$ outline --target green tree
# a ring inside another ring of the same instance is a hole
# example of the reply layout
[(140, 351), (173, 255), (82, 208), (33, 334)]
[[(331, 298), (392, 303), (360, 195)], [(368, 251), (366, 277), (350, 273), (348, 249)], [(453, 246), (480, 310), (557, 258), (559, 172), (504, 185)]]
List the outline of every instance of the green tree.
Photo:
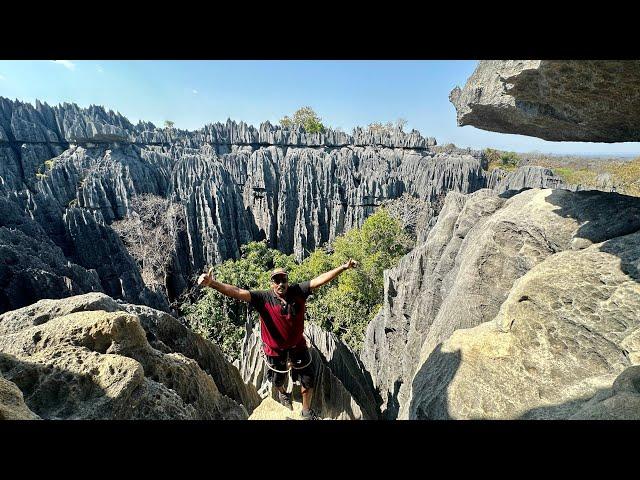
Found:
[(168, 129), (173, 129), (174, 127), (174, 122), (169, 120), (165, 120), (164, 123), (165, 128)]
[(288, 116), (283, 117), (280, 121), (280, 124), (283, 128), (290, 129), (294, 127), (300, 126), (304, 128), (305, 132), (310, 133), (323, 133), (326, 129), (321, 120), (321, 119), (311, 107), (307, 106), (299, 109), (293, 114), (292, 119)]
[(379, 122), (375, 122), (368, 125), (368, 130), (373, 133), (383, 133), (392, 134), (396, 129), (403, 132), (405, 127), (407, 123), (407, 119), (399, 118), (394, 122), (387, 122), (383, 124)]
[(515, 170), (519, 165), (521, 161), (520, 157), (517, 153), (501, 151), (489, 148), (484, 149), (484, 155), (487, 162), (487, 169), (490, 171), (496, 168), (500, 168), (507, 171)]

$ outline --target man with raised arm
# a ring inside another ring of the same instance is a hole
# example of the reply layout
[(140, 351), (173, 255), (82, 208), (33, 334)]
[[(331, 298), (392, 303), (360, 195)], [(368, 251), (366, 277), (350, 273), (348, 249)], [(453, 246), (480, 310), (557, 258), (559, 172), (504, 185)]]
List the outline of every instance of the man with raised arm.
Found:
[(198, 285), (208, 286), (227, 296), (250, 303), (260, 314), (261, 335), (265, 357), (269, 367), (267, 377), (277, 389), (280, 403), (292, 410), (291, 394), (287, 393), (284, 386), (289, 359), (293, 370), (292, 376), (293, 380), (300, 379), (302, 398), (302, 418), (306, 420), (318, 420), (317, 414), (310, 408), (314, 381), (314, 370), (311, 364), (311, 356), (303, 334), (306, 299), (312, 291), (329, 282), (348, 269), (356, 267), (358, 263), (351, 258), (348, 262), (309, 281), (289, 285), (287, 272), (283, 269), (276, 269), (271, 274), (271, 289), (262, 291), (250, 291), (216, 281), (212, 274), (213, 268), (198, 278)]

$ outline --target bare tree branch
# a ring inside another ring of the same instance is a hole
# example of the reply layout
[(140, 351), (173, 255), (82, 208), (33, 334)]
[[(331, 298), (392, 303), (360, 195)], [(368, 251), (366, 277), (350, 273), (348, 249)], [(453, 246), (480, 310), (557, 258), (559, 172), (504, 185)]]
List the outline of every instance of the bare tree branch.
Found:
[(174, 254), (179, 233), (185, 228), (185, 214), (183, 205), (174, 203), (167, 199), (149, 194), (136, 196), (131, 203), (132, 214), (122, 220), (113, 222), (112, 227), (120, 236), (132, 257), (138, 262), (143, 280), (148, 285), (164, 285), (164, 280), (169, 268)]

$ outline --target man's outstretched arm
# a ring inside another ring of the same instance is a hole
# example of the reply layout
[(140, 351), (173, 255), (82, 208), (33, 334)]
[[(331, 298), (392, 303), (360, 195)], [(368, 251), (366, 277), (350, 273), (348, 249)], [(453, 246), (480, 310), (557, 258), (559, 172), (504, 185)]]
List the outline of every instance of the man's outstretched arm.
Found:
[(310, 285), (311, 289), (317, 288), (329, 282), (348, 269), (357, 267), (357, 262), (351, 258), (349, 261), (342, 265), (334, 269), (324, 273), (315, 278), (310, 281)]
[(213, 277), (213, 268), (210, 268), (207, 274), (201, 274), (197, 281), (198, 285), (207, 286), (212, 288), (229, 297), (246, 302), (251, 302), (251, 295), (249, 291), (235, 286), (216, 281)]

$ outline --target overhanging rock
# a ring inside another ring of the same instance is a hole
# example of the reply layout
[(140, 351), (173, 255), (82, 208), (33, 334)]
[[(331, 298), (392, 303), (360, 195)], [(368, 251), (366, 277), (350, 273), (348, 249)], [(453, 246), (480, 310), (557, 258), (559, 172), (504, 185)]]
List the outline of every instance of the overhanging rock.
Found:
[(585, 61), (510, 60), (506, 61), (481, 61), (463, 88), (455, 87), (449, 97), (457, 111), (458, 126), (471, 125), (484, 130), (533, 136), (552, 141), (625, 142), (640, 141), (640, 60), (612, 61), (603, 60)]

